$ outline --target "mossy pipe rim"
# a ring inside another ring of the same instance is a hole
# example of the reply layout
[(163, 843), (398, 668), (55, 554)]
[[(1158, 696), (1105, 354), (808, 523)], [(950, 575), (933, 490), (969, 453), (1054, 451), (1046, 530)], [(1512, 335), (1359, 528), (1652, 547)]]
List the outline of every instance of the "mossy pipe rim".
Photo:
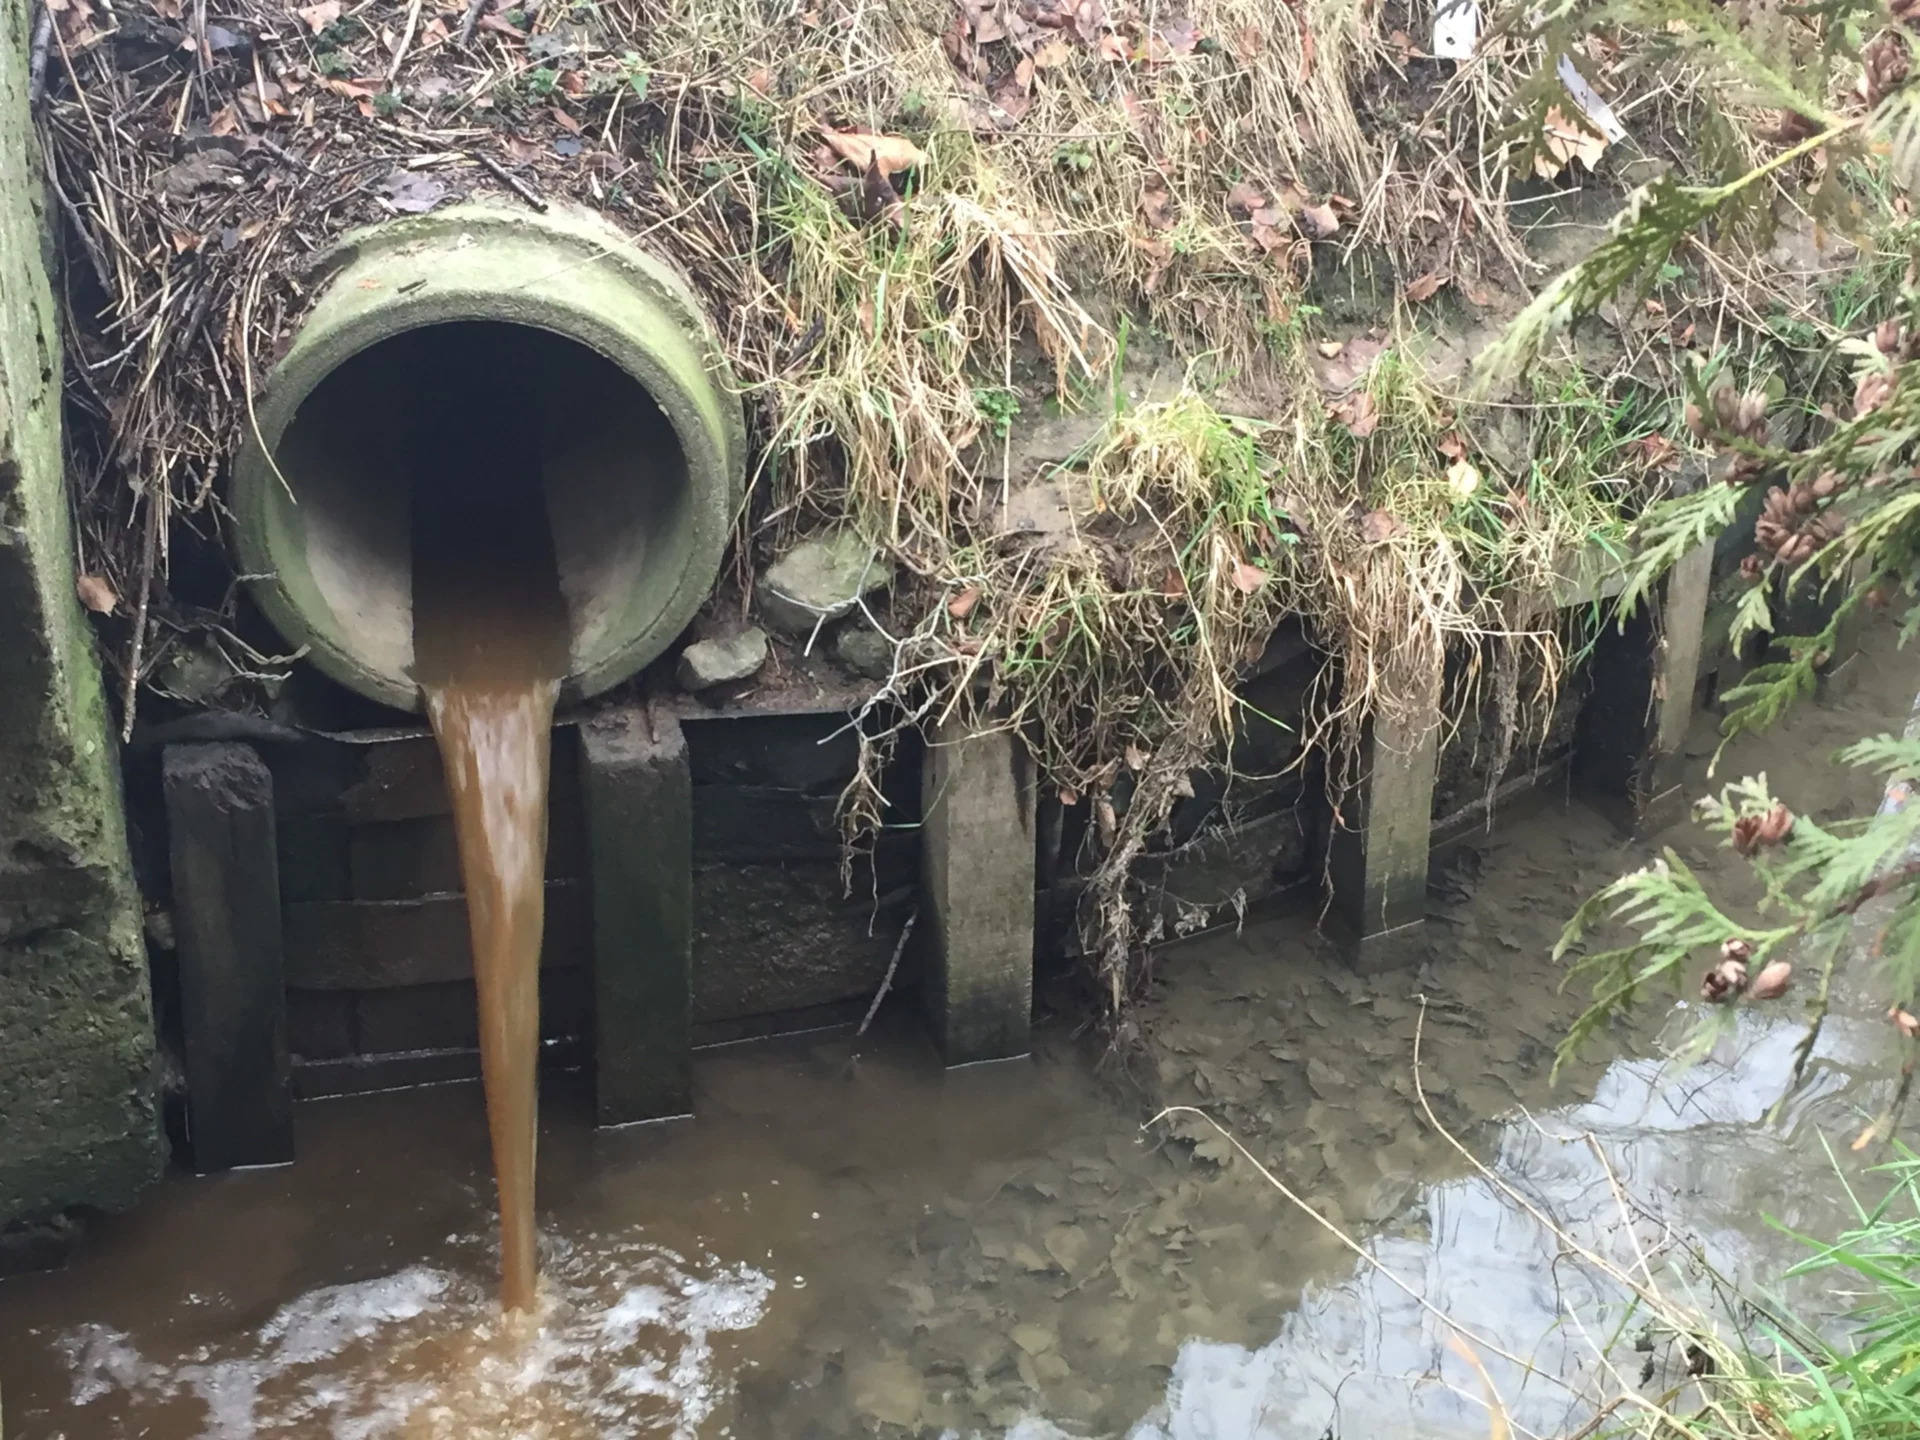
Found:
[(491, 322), (548, 332), (601, 356), (645, 391), (670, 425), (686, 465), (686, 536), (667, 576), (649, 576), (644, 605), (612, 621), (598, 641), (575, 653), (563, 694), (576, 698), (599, 693), (629, 677), (661, 653), (691, 620), (716, 580), (743, 490), (745, 439), (741, 408), (714, 333), (687, 285), (671, 268), (592, 215), (556, 209), (541, 215), (483, 205), (463, 205), (358, 230), (345, 237), (315, 269), (322, 291), (256, 401), (254, 423), (236, 459), (231, 494), (237, 560), (262, 613), (319, 669), (354, 691), (400, 710), (419, 710), (419, 691), (404, 666), (357, 643), (314, 579), (304, 540), (297, 489), (271, 460), (304, 402), (340, 367), (388, 339), (450, 322)]

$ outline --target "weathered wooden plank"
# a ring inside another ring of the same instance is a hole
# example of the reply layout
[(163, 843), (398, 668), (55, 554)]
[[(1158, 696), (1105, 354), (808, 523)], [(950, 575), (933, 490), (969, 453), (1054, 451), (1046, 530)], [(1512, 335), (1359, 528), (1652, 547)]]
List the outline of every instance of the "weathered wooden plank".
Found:
[(291, 1161), (294, 1151), (272, 775), (258, 755), (244, 744), (217, 743), (169, 746), (162, 763), (179, 964), (189, 1133), (195, 1169), (201, 1173)]
[[(814, 861), (764, 865), (705, 865), (694, 872), (693, 1017), (697, 1024), (708, 1025), (871, 996), (883, 976), (900, 928), (916, 897), (910, 885), (882, 891), (882, 903), (876, 907), (868, 880), (858, 877), (852, 897), (843, 897), (838, 862)], [(904, 986), (912, 977), (904, 974), (896, 981)]]
[[(310, 990), (372, 989), (460, 980), (472, 976), (471, 951), (464, 896), (456, 893), (399, 901), (308, 902), (284, 906), (287, 984)], [(590, 930), (589, 888), (579, 881), (560, 881), (547, 884), (543, 967), (579, 965), (586, 959)]]

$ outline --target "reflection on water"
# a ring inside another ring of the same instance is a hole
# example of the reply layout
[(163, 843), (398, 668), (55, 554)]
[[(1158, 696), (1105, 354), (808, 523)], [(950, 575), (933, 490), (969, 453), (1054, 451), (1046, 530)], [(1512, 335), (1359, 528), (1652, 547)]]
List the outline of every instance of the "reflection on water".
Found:
[[(1105, 1069), (1059, 1038), (1032, 1063), (943, 1076), (906, 1018), (855, 1060), (844, 1037), (805, 1037), (701, 1056), (694, 1125), (594, 1134), (583, 1098), (556, 1084), (541, 1116), (541, 1227), (551, 1294), (532, 1339), (503, 1331), (491, 1301), (496, 1255), (481, 1097), (466, 1087), (304, 1106), (296, 1167), (167, 1186), (60, 1273), (0, 1283), (0, 1368), (10, 1436), (698, 1435), (797, 1440), (854, 1434), (1219, 1440), (1487, 1436), (1483, 1382), (1428, 1305), (1465, 1324), (1519, 1434), (1561, 1434), (1583, 1421), (1591, 1395), (1671, 1385), (1682, 1366), (1667, 1335), (1636, 1351), (1619, 1289), (1568, 1253), (1568, 1238), (1625, 1270), (1643, 1263), (1670, 1291), (1708, 1296), (1714, 1274), (1760, 1283), (1802, 1252), (1775, 1224), (1821, 1235), (1847, 1223), (1827, 1147), (1857, 1184), (1864, 1161), (1846, 1146), (1888, 1094), (1893, 1037), (1861, 966), (1842, 977), (1804, 1088), (1766, 1125), (1791, 1069), (1805, 997), (1743, 1011), (1705, 1063), (1677, 1080), (1660, 1072), (1648, 1033), (1623, 1034), (1547, 1083), (1553, 1048), (1581, 999), (1558, 994), (1550, 943), (1579, 895), (1647, 854), (1575, 806), (1503, 824), (1437, 890), (1432, 961), (1411, 973), (1354, 977), (1296, 916), (1171, 951), (1140, 1013), (1145, 1050)], [(1874, 787), (1798, 761), (1905, 713), (1906, 667), (1884, 666), (1884, 694), (1863, 683), (1731, 760), (1732, 771), (1769, 769), (1798, 809), (1824, 817), (1873, 803)], [(1202, 1106), (1379, 1263), (1363, 1263), (1197, 1125), (1139, 1128), (1158, 1101)], [(1740, 873), (1703, 835), (1663, 836), (1715, 886)], [(1422, 1114), (1411, 1065), (1416, 1027), (1434, 1113), (1489, 1169), (1478, 1171)], [(1789, 1296), (1816, 1314), (1845, 1297)]]

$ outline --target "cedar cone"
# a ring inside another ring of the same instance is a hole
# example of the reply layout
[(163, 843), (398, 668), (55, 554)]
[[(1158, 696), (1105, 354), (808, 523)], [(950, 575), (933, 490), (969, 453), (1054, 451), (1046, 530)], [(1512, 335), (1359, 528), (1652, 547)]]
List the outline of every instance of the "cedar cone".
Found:
[(1782, 566), (1793, 567), (1812, 559), (1824, 545), (1844, 531), (1844, 521), (1835, 514), (1815, 515), (1823, 488), (1828, 496), (1837, 488), (1837, 478), (1824, 475), (1811, 484), (1795, 481), (1789, 489), (1771, 488), (1754, 527), (1757, 546), (1775, 558)]
[(1737, 397), (1729, 384), (1716, 390), (1711, 397), (1713, 415), (1710, 422), (1695, 404), (1689, 402), (1685, 412), (1686, 425), (1696, 438), (1704, 441), (1734, 437), (1762, 444), (1766, 438), (1765, 416), (1768, 402), (1764, 394), (1752, 392)]
[(1732, 960), (1744, 963), (1750, 960), (1753, 952), (1751, 943), (1740, 937), (1729, 937), (1722, 943), (1721, 952), (1723, 960)]
[(1744, 962), (1732, 958), (1721, 962), (1704, 974), (1701, 986), (1701, 997), (1710, 1003), (1725, 1003), (1742, 992), (1747, 987), (1747, 968)]
[(1920, 1019), (1903, 1008), (1896, 1006), (1888, 1010), (1887, 1015), (1908, 1039), (1920, 1039)]
[(1750, 553), (1743, 558), (1740, 567), (1740, 574), (1743, 582), (1750, 586), (1758, 584), (1764, 579), (1765, 564), (1757, 553)]
[(1795, 818), (1783, 803), (1777, 802), (1765, 815), (1740, 817), (1735, 823), (1732, 834), (1733, 847), (1741, 856), (1751, 857), (1761, 850), (1783, 842), (1789, 837)]
[(1881, 407), (1892, 394), (1895, 384), (1897, 372), (1891, 368), (1887, 370), (1870, 370), (1860, 376), (1857, 382), (1853, 405), (1856, 419), (1869, 414)]
[(1866, 88), (1866, 101), (1870, 109), (1877, 108), (1885, 98), (1903, 85), (1907, 81), (1910, 65), (1910, 52), (1905, 38), (1894, 31), (1883, 31), (1861, 52)]

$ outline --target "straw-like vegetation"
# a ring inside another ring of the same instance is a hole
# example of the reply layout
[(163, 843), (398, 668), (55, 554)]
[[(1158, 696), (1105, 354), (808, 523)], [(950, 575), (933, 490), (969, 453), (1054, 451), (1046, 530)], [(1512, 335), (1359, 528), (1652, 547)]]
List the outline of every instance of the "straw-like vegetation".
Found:
[[(1508, 16), (1469, 62), (1432, 62), (1386, 10), (1321, 0), (1196, 0), (1184, 7), (1071, 0), (858, 3), (672, 0), (270, 5), (258, 0), (65, 0), (45, 32), (42, 126), (67, 240), (67, 300), (82, 568), (106, 625), (130, 730), (139, 692), (174, 647), (214, 645), (243, 679), (272, 673), (223, 606), (185, 606), (167, 594), (168, 554), (182, 526), (219, 538), (219, 476), (310, 296), (312, 265), (351, 226), (480, 194), (506, 204), (581, 203), (676, 260), (707, 301), (754, 423), (755, 486), (735, 554), (743, 594), (763, 557), (818, 528), (854, 524), (898, 562), (896, 670), (884, 696), (910, 724), (945, 715), (1018, 726), (1062, 793), (1097, 809), (1088, 938), (1116, 1004), (1130, 975), (1126, 872), (1184, 788), (1243, 722), (1234, 681), (1283, 613), (1299, 612), (1333, 662), (1318, 692), (1314, 739), (1349, 752), (1369, 713), (1425, 706), (1449, 645), (1486, 665), (1510, 749), (1522, 671), (1549, 690), (1563, 669), (1553, 581), (1571, 554), (1615, 542), (1622, 517), (1668, 485), (1680, 455), (1659, 397), (1674, 373), (1646, 342), (1612, 379), (1570, 378), (1516, 394), (1528, 439), (1503, 465), (1483, 451), (1486, 411), (1469, 410), (1426, 370), (1418, 317), (1525, 293), (1533, 268), (1509, 217), (1509, 186), (1598, 156), (1550, 63), (1562, 38)], [(1051, 404), (1101, 420), (1080, 456), (1044, 476), (1014, 472), (1013, 426), (1037, 370), (1051, 377)], [(1650, 113), (1707, 106), (1693, 69), (1636, 79), (1620, 34), (1569, 44), (1581, 68), (1645, 90)], [(1370, 336), (1331, 333), (1312, 297), (1334, 271), (1370, 286), (1395, 317)], [(1176, 397), (1127, 402), (1128, 354), (1149, 346), (1187, 371)], [(1012, 498), (1038, 479), (1059, 489), (1070, 523), (1038, 534), (1011, 525)], [(854, 826), (878, 819), (868, 786), (849, 793)]]

